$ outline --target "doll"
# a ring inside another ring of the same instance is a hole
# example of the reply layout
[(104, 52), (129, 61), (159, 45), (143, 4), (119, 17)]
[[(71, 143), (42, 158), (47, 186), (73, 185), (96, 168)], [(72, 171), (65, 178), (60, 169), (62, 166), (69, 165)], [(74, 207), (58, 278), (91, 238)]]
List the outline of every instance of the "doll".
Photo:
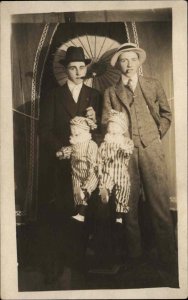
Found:
[(77, 220), (82, 222), (84, 221), (85, 209), (88, 200), (92, 192), (97, 188), (98, 180), (96, 170), (96, 163), (98, 147), (96, 143), (92, 139), (90, 131), (95, 129), (97, 127), (93, 120), (84, 117), (76, 116), (70, 122), (71, 131), (70, 142), (71, 145), (66, 147), (62, 147), (61, 150), (56, 153), (56, 156), (60, 159), (71, 159), (72, 178), (73, 190), (75, 206), (78, 212), (73, 218)]
[(113, 110), (110, 111), (109, 117), (107, 121), (107, 132), (104, 138), (104, 140), (101, 144), (98, 151), (98, 165), (99, 187), (100, 194), (102, 202), (107, 203), (112, 192), (114, 193), (116, 205), (116, 222), (122, 223), (122, 216), (129, 211), (128, 203), (130, 192), (130, 179), (128, 171), (128, 165), (130, 157), (133, 152), (134, 146), (133, 142), (128, 136), (128, 117), (124, 113)]

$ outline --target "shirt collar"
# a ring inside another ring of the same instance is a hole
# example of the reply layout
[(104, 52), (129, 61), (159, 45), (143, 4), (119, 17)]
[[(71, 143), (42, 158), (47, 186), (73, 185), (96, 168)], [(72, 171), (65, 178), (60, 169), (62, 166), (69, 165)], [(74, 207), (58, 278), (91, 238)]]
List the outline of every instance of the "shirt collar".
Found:
[(137, 72), (133, 77), (129, 78), (123, 74), (121, 76), (124, 86), (125, 84), (126, 86), (130, 78), (132, 81), (132, 83), (135, 87), (138, 81), (138, 77)]
[(79, 83), (81, 84), (76, 85), (75, 83), (68, 79), (67, 82), (69, 89), (71, 92), (76, 88), (76, 89), (81, 90), (82, 86), (83, 86), (83, 82)]

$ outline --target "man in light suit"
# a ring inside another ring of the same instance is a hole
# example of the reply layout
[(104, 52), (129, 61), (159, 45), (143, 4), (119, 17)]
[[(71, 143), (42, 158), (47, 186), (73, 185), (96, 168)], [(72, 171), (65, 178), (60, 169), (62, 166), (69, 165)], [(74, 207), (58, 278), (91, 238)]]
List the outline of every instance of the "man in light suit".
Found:
[(130, 162), (129, 169), (131, 181), (131, 193), (129, 201), (130, 210), (125, 217), (125, 227), (126, 231), (128, 252), (129, 256), (136, 263), (143, 254), (141, 237), (138, 219), (138, 204), (141, 188), (143, 188), (145, 196), (149, 204), (152, 223), (154, 230), (158, 254), (159, 262), (166, 265), (170, 266), (174, 258), (174, 240), (172, 222), (169, 207), (169, 193), (167, 185), (167, 179), (165, 159), (161, 140), (166, 133), (170, 126), (172, 117), (165, 93), (159, 81), (155, 79), (138, 76), (138, 70), (141, 65), (146, 59), (146, 54), (144, 50), (131, 43), (125, 43), (118, 48), (111, 60), (111, 66), (118, 68), (121, 72), (121, 80), (115, 85), (110, 87), (105, 91), (104, 98), (104, 104), (102, 116), (102, 123), (104, 130), (108, 116), (111, 109), (124, 112), (129, 116), (129, 132), (134, 144), (134, 151)]

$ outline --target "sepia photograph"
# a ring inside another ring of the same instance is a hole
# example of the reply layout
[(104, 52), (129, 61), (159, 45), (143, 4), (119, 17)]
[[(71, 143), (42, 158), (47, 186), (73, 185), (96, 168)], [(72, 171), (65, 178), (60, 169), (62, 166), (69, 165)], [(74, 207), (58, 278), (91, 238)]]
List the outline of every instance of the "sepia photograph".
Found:
[[(15, 271), (17, 279), (17, 292), (68, 292), (80, 291), (80, 297), (69, 294), (63, 297), (81, 299), (84, 291), (93, 292), (103, 292), (100, 298), (107, 298), (108, 291), (113, 290), (116, 294), (115, 298), (125, 298), (126, 291), (135, 290), (135, 298), (139, 298), (139, 291), (164, 288), (174, 291), (181, 290), (181, 274), (182, 252), (180, 244), (181, 222), (186, 220), (186, 215), (180, 215), (179, 183), (182, 190), (183, 201), (186, 189), (183, 181), (179, 181), (179, 140), (177, 133), (184, 116), (178, 115), (176, 110), (178, 90), (176, 83), (176, 66), (174, 62), (174, 9), (172, 5), (160, 7), (161, 1), (138, 1), (146, 5), (125, 6), (132, 1), (117, 1), (117, 5), (110, 6), (114, 1), (102, 1), (101, 8), (97, 8), (98, 1), (91, 1), (92, 6), (81, 0), (74, 11), (75, 1), (68, 2), (67, 7), (61, 0), (61, 8), (56, 11), (49, 1), (31, 1), (35, 5), (48, 6), (49, 10), (31, 11), (23, 13), (16, 12), (10, 14), (10, 75), (11, 96), (10, 103), (12, 158), (12, 210), (13, 231), (15, 235)], [(160, 2), (153, 9), (149, 6), (154, 2)], [(186, 74), (182, 82), (186, 90)], [(186, 213), (186, 202), (182, 211)], [(28, 293), (28, 299), (35, 299)], [(183, 136), (186, 140), (186, 127)]]

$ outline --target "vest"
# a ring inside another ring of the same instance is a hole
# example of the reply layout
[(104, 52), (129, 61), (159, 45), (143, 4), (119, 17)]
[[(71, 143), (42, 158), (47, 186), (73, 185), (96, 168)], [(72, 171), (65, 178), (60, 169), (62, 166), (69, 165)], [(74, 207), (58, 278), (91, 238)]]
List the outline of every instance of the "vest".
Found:
[(140, 86), (139, 81), (134, 92), (134, 96), (133, 93), (126, 87), (125, 87), (129, 103), (131, 103), (130, 108), (131, 116), (132, 138), (135, 146), (138, 147), (142, 144), (142, 145), (146, 147), (147, 146), (155, 139), (159, 136), (159, 132), (156, 124), (151, 114), (147, 105), (141, 89)]

